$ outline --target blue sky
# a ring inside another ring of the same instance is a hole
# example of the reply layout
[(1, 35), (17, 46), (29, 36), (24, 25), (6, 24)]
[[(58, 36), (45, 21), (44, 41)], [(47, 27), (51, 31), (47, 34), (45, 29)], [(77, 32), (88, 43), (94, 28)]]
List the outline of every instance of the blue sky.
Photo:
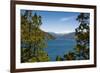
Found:
[(76, 17), (81, 13), (77, 12), (63, 12), (49, 11), (34, 11), (33, 9), (32, 13), (34, 16), (34, 13), (38, 13), (36, 14), (42, 16), (42, 24), (40, 28), (45, 31), (47, 32), (62, 33), (66, 33), (75, 32), (75, 28), (79, 27), (78, 26), (78, 21), (76, 21)]

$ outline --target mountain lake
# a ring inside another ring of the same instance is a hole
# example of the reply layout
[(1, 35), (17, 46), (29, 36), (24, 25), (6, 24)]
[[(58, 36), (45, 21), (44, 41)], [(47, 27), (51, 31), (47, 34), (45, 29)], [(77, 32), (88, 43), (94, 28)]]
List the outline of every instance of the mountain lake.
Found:
[(49, 58), (50, 56), (50, 61), (56, 61), (56, 57), (59, 56), (61, 56), (63, 59), (64, 54), (68, 53), (69, 51), (73, 51), (74, 47), (75, 47), (76, 43), (75, 39), (56, 39), (54, 40), (49, 40), (47, 43), (48, 47), (47, 45), (47, 49), (46, 47), (45, 50), (48, 54)]

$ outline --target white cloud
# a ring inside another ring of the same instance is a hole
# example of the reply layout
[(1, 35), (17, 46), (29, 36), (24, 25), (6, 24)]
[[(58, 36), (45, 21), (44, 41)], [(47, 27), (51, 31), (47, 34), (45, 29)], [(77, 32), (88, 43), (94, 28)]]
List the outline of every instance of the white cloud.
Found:
[(66, 21), (70, 19), (66, 17), (59, 19), (62, 21)]
[(67, 21), (72, 19), (76, 17), (77, 16), (66, 17), (68, 16), (61, 18), (60, 21)]

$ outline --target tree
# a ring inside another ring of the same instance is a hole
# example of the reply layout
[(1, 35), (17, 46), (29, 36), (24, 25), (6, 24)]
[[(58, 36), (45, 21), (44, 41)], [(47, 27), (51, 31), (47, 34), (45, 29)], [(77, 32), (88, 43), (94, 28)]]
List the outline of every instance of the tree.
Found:
[(42, 17), (37, 15), (36, 12), (32, 18), (33, 21), (32, 22), (35, 28), (39, 28), (42, 23), (41, 18), (42, 20)]
[(56, 61), (62, 61), (63, 59), (59, 56), (57, 56), (56, 59)]
[(75, 34), (77, 44), (75, 48), (75, 51), (76, 49), (78, 59), (89, 59), (89, 14), (87, 13), (80, 13), (77, 18), (76, 20), (79, 22), (79, 27), (78, 27), (74, 30), (76, 31)]
[(68, 52), (68, 53), (64, 55), (65, 60), (75, 60), (76, 58), (75, 53), (73, 52)]
[[(31, 25), (32, 27), (31, 20), (31, 16), (32, 18), (31, 13), (31, 11), (26, 10), (26, 11), (23, 12), (23, 14), (21, 14), (21, 59), (24, 61), (22, 62), (27, 61), (28, 61), (28, 60), (31, 56), (31, 52), (32, 54), (31, 49), (32, 40), (30, 40), (31, 36)], [(25, 57), (27, 58), (24, 58)]]
[(44, 49), (46, 46), (46, 42), (45, 37), (43, 33), (40, 29), (40, 27), (42, 24), (42, 17), (36, 14), (36, 13), (33, 15), (31, 10), (24, 10), (24, 11), (21, 15), (21, 58), (22, 62), (34, 62), (35, 60), (35, 62), (39, 61), (37, 62), (42, 61), (48, 61), (49, 60), (48, 56), (44, 50)]
[(34, 56), (38, 56), (39, 54), (38, 55), (39, 50), (41, 50), (42, 48), (42, 51), (44, 47), (45, 48), (46, 47), (46, 43), (45, 36), (41, 30), (39, 29), (42, 23), (42, 17), (38, 15), (37, 16), (36, 12), (32, 18), (33, 29), (32, 33), (33, 31), (32, 36), (33, 34), (32, 40), (34, 40), (33, 47), (34, 51), (33, 49), (34, 53), (33, 52)]

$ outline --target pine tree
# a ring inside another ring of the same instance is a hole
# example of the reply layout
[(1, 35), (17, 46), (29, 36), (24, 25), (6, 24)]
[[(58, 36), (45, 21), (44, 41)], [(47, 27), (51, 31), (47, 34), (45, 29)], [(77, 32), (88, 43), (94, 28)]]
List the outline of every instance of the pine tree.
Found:
[[(31, 25), (32, 27), (31, 22), (31, 11), (26, 10), (22, 15), (21, 13), (21, 56), (22, 62), (27, 61), (28, 61), (28, 60), (31, 56), (32, 51), (31, 53), (31, 47), (32, 41), (30, 40), (31, 36)], [(26, 58), (25, 59), (25, 57), (26, 57)]]
[(48, 61), (49, 59), (47, 54), (44, 50), (44, 49), (46, 46), (46, 42), (45, 37), (43, 33), (40, 29), (40, 27), (42, 24), (42, 17), (36, 14), (36, 13), (33, 15), (31, 10), (24, 10), (24, 11), (21, 15), (21, 62), (35, 62), (44, 61)]
[(64, 55), (65, 60), (75, 60), (76, 59), (75, 54), (74, 52), (68, 52), (68, 53)]
[(76, 20), (79, 22), (79, 28), (78, 26), (75, 30), (76, 32), (75, 33), (77, 45), (76, 44), (76, 49), (75, 49), (77, 53), (77, 59), (89, 59), (89, 14), (87, 13), (80, 13), (80, 16), (79, 14)]
[(56, 59), (56, 61), (64, 61), (62, 60), (64, 59), (59, 56), (57, 56)]

